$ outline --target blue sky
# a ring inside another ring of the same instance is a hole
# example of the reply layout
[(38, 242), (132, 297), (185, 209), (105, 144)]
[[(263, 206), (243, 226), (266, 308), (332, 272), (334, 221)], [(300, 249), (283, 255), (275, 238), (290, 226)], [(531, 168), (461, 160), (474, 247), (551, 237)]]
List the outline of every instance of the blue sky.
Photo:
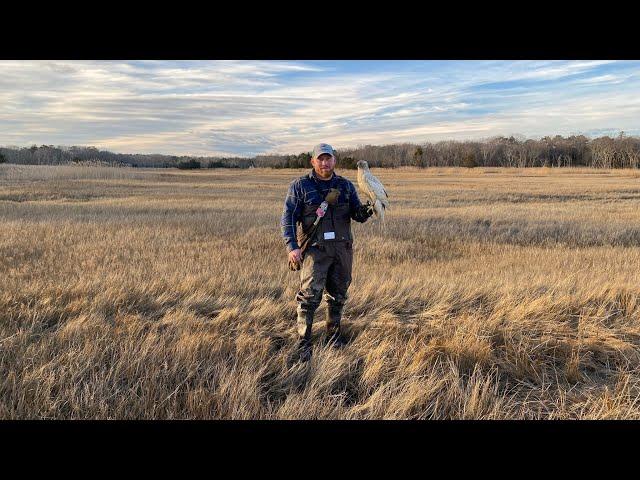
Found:
[(366, 144), (413, 143), (486, 138), (498, 135), (521, 135), (533, 138), (557, 134), (614, 135), (623, 130), (631, 135), (640, 135), (640, 61), (262, 61), (0, 61), (0, 145), (29, 146), (33, 144), (88, 145), (124, 153), (163, 153), (181, 155), (227, 155), (250, 156), (266, 153), (297, 153), (310, 150), (318, 142), (328, 142), (338, 149)]

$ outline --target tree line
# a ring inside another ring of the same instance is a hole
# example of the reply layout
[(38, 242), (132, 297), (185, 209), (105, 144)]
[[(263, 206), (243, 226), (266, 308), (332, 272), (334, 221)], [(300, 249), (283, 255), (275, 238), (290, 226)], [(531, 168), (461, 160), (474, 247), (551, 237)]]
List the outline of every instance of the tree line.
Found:
[[(378, 146), (367, 145), (337, 150), (338, 168), (355, 169), (358, 160), (366, 160), (371, 167), (400, 167), (404, 166), (427, 167), (559, 167), (582, 166), (596, 168), (640, 168), (640, 137), (626, 135), (621, 131), (616, 137), (604, 136), (592, 139), (582, 135), (565, 137), (559, 135), (537, 139), (530, 139), (500, 136), (480, 141), (445, 141), (418, 144), (410, 143), (394, 144)], [(278, 168), (309, 168), (311, 153), (258, 155), (252, 158), (240, 157), (209, 157), (175, 156), (156, 154), (122, 154), (99, 150), (94, 147), (55, 147), (51, 145), (34, 146), (26, 148), (10, 147), (0, 148), (0, 162), (23, 164), (51, 164), (90, 163), (119, 166), (179, 168), (246, 168), (255, 167)]]
[[(371, 167), (400, 167), (404, 166), (427, 167), (559, 167), (582, 166), (596, 168), (640, 168), (640, 137), (628, 136), (621, 132), (617, 137), (604, 136), (592, 139), (582, 135), (565, 137), (558, 135), (553, 137), (547, 136), (537, 140), (511, 137), (496, 137), (481, 141), (444, 141), (418, 144), (406, 143), (380, 146), (366, 145), (348, 149), (340, 149), (336, 154), (340, 168), (355, 169), (358, 160), (366, 160)], [(256, 166), (278, 168), (305, 168), (309, 166), (310, 153), (296, 155), (262, 155), (255, 158)]]
[(207, 157), (177, 156), (158, 154), (129, 154), (115, 153), (91, 147), (41, 145), (41, 146), (34, 145), (30, 147), (8, 147), (0, 148), (0, 162), (4, 159), (7, 163), (45, 165), (72, 164), (90, 164), (114, 166), (123, 166), (147, 168), (247, 168), (255, 165), (252, 159), (243, 157)]

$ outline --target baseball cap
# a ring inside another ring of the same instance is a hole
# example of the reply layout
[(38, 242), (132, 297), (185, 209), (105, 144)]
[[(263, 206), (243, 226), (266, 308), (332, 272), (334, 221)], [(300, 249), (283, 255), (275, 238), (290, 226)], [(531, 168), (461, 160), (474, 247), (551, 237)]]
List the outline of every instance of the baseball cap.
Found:
[(320, 155), (325, 154), (329, 154), (333, 156), (335, 156), (333, 148), (328, 144), (324, 143), (320, 143), (314, 147), (312, 157), (314, 159), (318, 158)]

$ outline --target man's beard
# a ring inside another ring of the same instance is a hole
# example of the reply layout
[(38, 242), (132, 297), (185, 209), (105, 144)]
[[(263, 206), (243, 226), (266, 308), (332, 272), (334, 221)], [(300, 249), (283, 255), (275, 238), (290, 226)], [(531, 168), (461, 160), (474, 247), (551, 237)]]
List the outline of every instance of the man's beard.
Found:
[(318, 172), (315, 173), (317, 173), (322, 177), (323, 175), (328, 178), (331, 177), (334, 171), (334, 169), (329, 169), (325, 170), (319, 169), (320, 170), (319, 174)]

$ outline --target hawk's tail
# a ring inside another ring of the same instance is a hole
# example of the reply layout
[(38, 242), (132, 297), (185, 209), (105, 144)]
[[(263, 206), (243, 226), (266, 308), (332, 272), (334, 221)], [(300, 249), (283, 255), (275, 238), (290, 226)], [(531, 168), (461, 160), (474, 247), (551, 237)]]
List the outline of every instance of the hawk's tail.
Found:
[(379, 199), (376, 199), (374, 206), (375, 212), (377, 217), (382, 221), (384, 221), (385, 207)]

